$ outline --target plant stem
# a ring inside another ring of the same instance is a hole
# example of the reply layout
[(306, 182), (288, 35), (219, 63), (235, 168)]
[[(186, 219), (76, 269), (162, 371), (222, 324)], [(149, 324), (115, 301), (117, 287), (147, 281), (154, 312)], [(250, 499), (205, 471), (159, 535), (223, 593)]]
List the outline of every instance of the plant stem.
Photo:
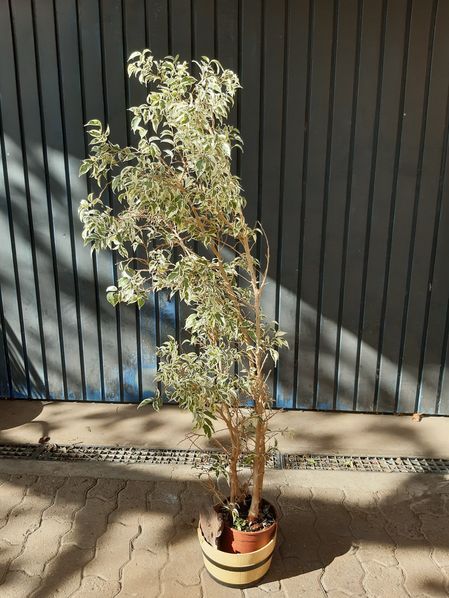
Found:
[(267, 400), (266, 391), (266, 387), (263, 374), (263, 363), (260, 352), (260, 344), (262, 332), (261, 323), (261, 314), (260, 297), (267, 276), (264, 276), (261, 283), (258, 282), (257, 273), (247, 236), (241, 238), (241, 240), (250, 275), (254, 298), (255, 326), (256, 341), (255, 344), (255, 363), (256, 377), (254, 385), (255, 392), (254, 394), (255, 408), (258, 418), (256, 426), (253, 471), (253, 481), (252, 498), (248, 518), (251, 522), (259, 518), (260, 504), (262, 496), (263, 483), (265, 471), (265, 454), (266, 448), (265, 443), (266, 429), (265, 413)]
[(251, 521), (257, 520), (259, 516), (265, 470), (265, 444), (266, 424), (260, 417), (256, 427), (255, 450), (255, 457), (253, 467), (253, 479), (252, 498), (248, 518)]
[(238, 499), (241, 493), (240, 490), (240, 485), (238, 475), (238, 462), (241, 451), (241, 445), (238, 431), (232, 420), (232, 417), (228, 407), (224, 406), (221, 415), (228, 429), (231, 442), (231, 453), (229, 457), (229, 474), (230, 496), (230, 502), (235, 503)]

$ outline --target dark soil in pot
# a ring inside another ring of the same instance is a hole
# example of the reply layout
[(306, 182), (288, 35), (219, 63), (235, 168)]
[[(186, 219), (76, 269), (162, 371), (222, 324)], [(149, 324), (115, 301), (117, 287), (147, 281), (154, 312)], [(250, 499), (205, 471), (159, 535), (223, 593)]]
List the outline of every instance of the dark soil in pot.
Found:
[[(263, 499), (261, 505), (261, 516), (258, 521), (252, 522), (247, 528), (245, 524), (241, 530), (234, 528), (232, 516), (229, 511), (223, 508), (221, 512), (223, 516), (224, 524), (222, 535), (221, 534), (219, 549), (231, 553), (247, 553), (256, 551), (266, 545), (275, 536), (277, 525), (277, 516), (275, 508), (267, 501)], [(250, 495), (244, 502), (238, 505), (239, 514), (242, 522), (246, 519), (249, 511), (251, 500)]]

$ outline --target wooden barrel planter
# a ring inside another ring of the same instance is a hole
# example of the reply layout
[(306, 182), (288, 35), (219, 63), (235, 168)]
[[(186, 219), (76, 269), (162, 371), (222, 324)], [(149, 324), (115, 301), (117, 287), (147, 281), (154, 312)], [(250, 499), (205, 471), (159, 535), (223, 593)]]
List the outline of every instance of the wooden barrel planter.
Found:
[(224, 586), (243, 589), (257, 584), (264, 576), (268, 572), (271, 562), (276, 543), (276, 532), (270, 541), (264, 546), (256, 551), (243, 553), (229, 553), (215, 548), (206, 541), (199, 525), (198, 527), (198, 536), (203, 555), (204, 563), (207, 571), (214, 580)]

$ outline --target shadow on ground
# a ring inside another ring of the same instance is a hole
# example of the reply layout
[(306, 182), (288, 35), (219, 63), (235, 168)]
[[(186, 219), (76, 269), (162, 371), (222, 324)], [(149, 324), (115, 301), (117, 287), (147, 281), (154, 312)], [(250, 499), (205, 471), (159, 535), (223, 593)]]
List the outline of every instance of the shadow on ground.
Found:
[[(80, 597), (104, 595), (101, 587), (89, 594), (83, 585), (86, 579), (100, 579), (111, 574), (118, 592), (127, 587), (127, 570), (139, 569), (141, 588), (152, 582), (155, 596), (159, 598), (163, 584), (178, 583), (166, 595), (172, 598), (181, 587), (205, 584), (200, 552), (195, 536), (200, 501), (209, 500), (203, 485), (183, 468), (170, 470), (156, 466), (134, 470), (115, 463), (37, 463), (35, 471), (31, 463), (3, 461), (0, 471), (11, 473), (11, 477), (0, 477), (0, 596), (12, 594), (17, 585), (34, 580), (27, 597), (48, 598), (55, 595)], [(280, 517), (279, 544), (270, 570), (263, 582), (274, 589), (282, 587), (291, 596), (310, 596), (333, 591), (376, 596), (449, 596), (449, 480), (443, 476), (338, 472), (268, 471), (266, 497), (277, 506)], [(374, 417), (369, 431), (381, 439), (399, 433), (394, 419), (380, 426)], [(432, 448), (419, 434), (419, 423), (407, 432), (415, 440), (421, 454), (432, 454)], [(190, 565), (186, 568), (169, 562), (177, 557)], [(302, 430), (297, 441), (307, 442), (308, 430)], [(31, 412), (34, 406), (31, 401), (26, 412), (29, 419), (38, 415)], [(115, 557), (119, 561), (115, 570), (111, 565)], [(338, 438), (326, 438), (329, 445)]]
[[(203, 572), (200, 552), (195, 536), (199, 503), (207, 497), (199, 480), (192, 479), (176, 481), (156, 467), (141, 474), (138, 480), (122, 481), (127, 470), (114, 464), (101, 464), (105, 477), (66, 476), (56, 470), (52, 476), (13, 475), (8, 483), (20, 488), (21, 499), (6, 512), (7, 502), (2, 502), (0, 526), (0, 595), (13, 595), (19, 574), (23, 575), (22, 584), (34, 580), (30, 598), (47, 598), (58, 595), (90, 596), (83, 585), (86, 579), (105, 579), (116, 584), (117, 591), (125, 590), (130, 571), (140, 569), (141, 589), (150, 582), (155, 586), (154, 595), (176, 596), (174, 587), (200, 585)], [(370, 591), (372, 596), (405, 595), (404, 583), (412, 595), (447, 596), (448, 587), (444, 567), (449, 565), (449, 481), (437, 475), (407, 476), (395, 487), (375, 489), (374, 476), (389, 474), (363, 474), (339, 472), (276, 472), (268, 481), (266, 496), (275, 503), (281, 516), (278, 549), (271, 568), (263, 583), (290, 589), (288, 596), (307, 596), (320, 591)], [(58, 534), (50, 526), (46, 537), (43, 529), (50, 522), (58, 522)], [(29, 522), (29, 527), (17, 533), (20, 517)], [(387, 591), (376, 593), (375, 586), (384, 583), (388, 577)], [(189, 567), (179, 567), (180, 558), (189, 563)], [(162, 585), (168, 594), (161, 594)], [(39, 544), (38, 554), (32, 553)]]
[[(0, 430), (5, 430), (14, 428), (32, 422), (40, 415), (45, 404), (40, 401), (26, 401), (26, 404), (21, 405), (16, 401), (1, 400), (1, 405)], [(34, 422), (39, 428), (41, 436), (47, 435), (49, 428), (48, 423), (40, 419), (39, 422)]]

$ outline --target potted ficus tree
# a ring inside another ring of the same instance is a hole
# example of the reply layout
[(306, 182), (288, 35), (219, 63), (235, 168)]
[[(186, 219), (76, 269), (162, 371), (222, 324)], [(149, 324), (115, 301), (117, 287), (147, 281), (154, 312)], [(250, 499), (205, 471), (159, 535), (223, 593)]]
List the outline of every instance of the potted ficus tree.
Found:
[[(274, 413), (266, 379), (285, 341), (275, 322), (268, 322), (261, 311), (261, 296), (267, 280), (268, 248), (262, 270), (255, 256), (258, 242), (267, 246), (261, 227), (247, 224), (244, 214), (245, 202), (238, 177), (231, 173), (232, 148), (242, 148), (238, 130), (225, 123), (240, 84), (237, 75), (205, 57), (190, 70), (187, 63), (171, 57), (156, 61), (149, 50), (131, 54), (127, 72), (148, 88), (146, 102), (132, 109), (131, 127), (137, 138), (135, 147), (121, 147), (109, 141), (109, 129), (94, 119), (87, 124), (92, 153), (81, 165), (80, 174), (88, 173), (99, 189), (82, 201), (79, 210), (85, 242), (95, 250), (115, 250), (118, 256), (118, 284), (107, 289), (107, 299), (114, 305), (119, 302), (144, 304), (150, 291), (165, 291), (191, 306), (184, 327), (188, 342), (180, 346), (171, 336), (158, 348), (159, 362), (157, 380), (166, 397), (192, 413), (195, 432), (215, 441), (220, 451), (210, 456), (211, 473), (228, 479), (228, 490), (224, 496), (214, 484), (214, 516), (203, 515), (199, 535), (208, 571), (221, 582), (240, 587), (256, 582), (269, 568), (276, 535), (276, 512), (262, 495), (266, 462), (273, 444), (268, 424)], [(115, 210), (103, 199), (106, 189), (117, 196), (120, 209)], [(218, 440), (215, 434), (218, 425), (227, 431), (227, 441)], [(149, 401), (158, 409), (162, 398), (158, 391)]]

